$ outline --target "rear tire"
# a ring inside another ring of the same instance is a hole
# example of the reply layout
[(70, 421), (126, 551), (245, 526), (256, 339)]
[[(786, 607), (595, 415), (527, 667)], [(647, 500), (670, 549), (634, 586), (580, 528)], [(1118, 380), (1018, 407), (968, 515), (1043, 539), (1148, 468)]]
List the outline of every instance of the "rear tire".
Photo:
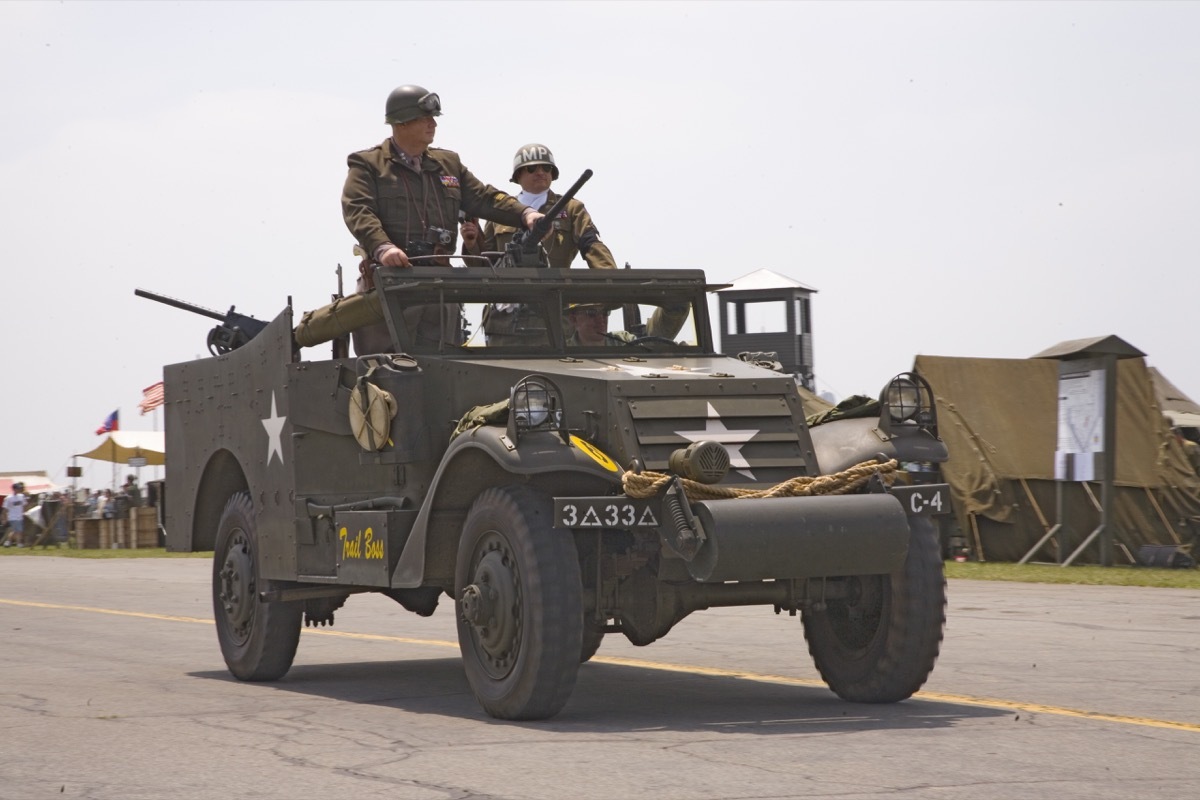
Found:
[(258, 594), (270, 588), (269, 583), (261, 578), (259, 564), (259, 545), (253, 505), (248, 492), (235, 493), (229, 500), (221, 516), (216, 539), (213, 568), (213, 598), (215, 623), (222, 654), (231, 673), (243, 681), (274, 681), (285, 675), (292, 665), (300, 637), (303, 603), (261, 602)]
[(939, 652), (945, 623), (946, 587), (936, 531), (928, 518), (910, 517), (910, 543), (903, 569), (890, 575), (858, 576), (842, 579), (850, 583), (850, 598), (829, 601), (823, 611), (805, 610), (803, 623), (809, 650), (823, 679), (838, 696), (852, 702), (887, 703), (904, 700), (919, 690), (931, 672)]
[(525, 487), (488, 488), (475, 500), (464, 523), (457, 556), (455, 588), (458, 634), (467, 679), (484, 711), (495, 718), (519, 720), (545, 719), (561, 711), (575, 686), (583, 643), (582, 589), (577, 553), (571, 533), (552, 528), (552, 504), (547, 496)]

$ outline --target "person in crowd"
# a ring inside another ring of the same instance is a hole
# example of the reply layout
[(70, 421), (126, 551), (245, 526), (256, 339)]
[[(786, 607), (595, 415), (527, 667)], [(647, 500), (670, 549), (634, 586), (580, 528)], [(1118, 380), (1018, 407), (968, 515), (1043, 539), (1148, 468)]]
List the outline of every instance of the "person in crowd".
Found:
[(115, 499), (111, 489), (104, 489), (97, 506), (97, 512), (99, 517), (105, 519), (111, 519), (115, 518), (117, 510)]
[(4, 499), (3, 507), (4, 515), (9, 527), (9, 532), (4, 541), (4, 546), (11, 546), (24, 547), (24, 517), (28, 503), (28, 499), (24, 492), (24, 485), (20, 482), (15, 482), (12, 487), (12, 493)]
[(123, 494), (128, 498), (130, 507), (137, 507), (141, 505), (142, 497), (141, 490), (139, 486), (135, 475), (130, 474), (122, 488)]

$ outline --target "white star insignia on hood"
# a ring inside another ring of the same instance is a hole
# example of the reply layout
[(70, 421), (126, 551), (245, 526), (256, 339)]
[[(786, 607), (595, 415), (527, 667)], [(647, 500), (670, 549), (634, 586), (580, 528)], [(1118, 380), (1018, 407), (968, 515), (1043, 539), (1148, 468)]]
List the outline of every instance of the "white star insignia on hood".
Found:
[(692, 442), (715, 441), (724, 445), (730, 456), (730, 466), (750, 479), (755, 480), (749, 464), (741, 452), (741, 447), (759, 433), (759, 430), (728, 430), (712, 404), (708, 402), (705, 428), (701, 431), (673, 431)]

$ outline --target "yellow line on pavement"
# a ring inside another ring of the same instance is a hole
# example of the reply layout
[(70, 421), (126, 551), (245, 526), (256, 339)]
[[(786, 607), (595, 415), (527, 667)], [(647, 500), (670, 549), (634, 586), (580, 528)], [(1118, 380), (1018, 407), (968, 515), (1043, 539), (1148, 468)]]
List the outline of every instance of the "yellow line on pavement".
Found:
[[(1200, 733), (1200, 724), (1122, 715), (992, 698), (936, 692), (921, 691), (913, 699), (1020, 712), (1037, 713), (1129, 725), (1196, 732)], [(744, 671), (618, 657), (596, 656), (590, 662), (619, 666), (714, 677), (722, 677), (789, 686), (825, 687), (824, 681)], [(127, 611), (86, 606), (47, 603), (0, 598), (0, 605), (74, 611), (177, 622), (213, 624), (212, 619)], [(304, 634), (427, 646), (458, 648), (457, 641), (338, 631), (322, 628), (304, 628)]]

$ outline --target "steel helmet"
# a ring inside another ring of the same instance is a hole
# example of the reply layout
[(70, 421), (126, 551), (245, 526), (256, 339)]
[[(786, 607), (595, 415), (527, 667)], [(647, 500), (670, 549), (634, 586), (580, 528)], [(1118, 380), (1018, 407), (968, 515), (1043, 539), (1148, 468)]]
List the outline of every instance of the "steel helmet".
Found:
[(428, 92), (425, 88), (414, 85), (404, 85), (392, 90), (387, 99), (385, 109), (385, 122), (389, 124), (398, 124), (429, 116), (440, 116), (441, 112), (440, 99), (437, 94)]
[(520, 148), (514, 156), (511, 181), (517, 184), (519, 171), (526, 166), (542, 164), (550, 166), (552, 179), (558, 179), (559, 171), (555, 163), (553, 153), (544, 144), (530, 143)]

